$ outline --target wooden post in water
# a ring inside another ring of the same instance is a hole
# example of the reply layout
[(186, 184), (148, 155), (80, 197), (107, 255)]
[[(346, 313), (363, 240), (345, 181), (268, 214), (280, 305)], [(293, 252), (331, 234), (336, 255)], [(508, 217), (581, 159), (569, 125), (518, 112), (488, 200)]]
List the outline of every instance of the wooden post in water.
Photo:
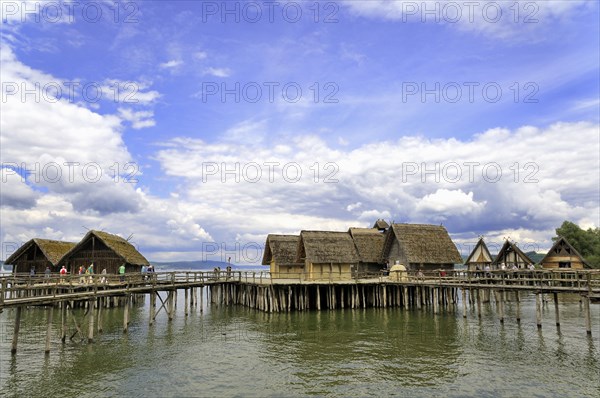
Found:
[(501, 291), (499, 293), (496, 297), (499, 314), (499, 317), (500, 323), (504, 323), (504, 293), (505, 292)]
[(521, 306), (519, 294), (520, 296), (520, 294), (518, 290), (515, 292), (516, 298), (516, 319), (517, 323), (520, 323), (521, 319)]
[(150, 293), (150, 298), (149, 317), (149, 325), (153, 325), (155, 318), (155, 313), (156, 309), (155, 308), (156, 297), (156, 293), (153, 289)]
[(67, 307), (67, 303), (68, 302), (65, 301), (61, 302), (61, 342), (65, 344), (66, 338), (66, 329)]
[(91, 298), (88, 302), (89, 307), (88, 312), (89, 312), (88, 329), (88, 343), (92, 343), (93, 342), (94, 330), (94, 320), (96, 312), (95, 307), (95, 300)]
[(12, 341), (11, 354), (14, 355), (16, 354), (17, 350), (18, 337), (20, 325), (22, 306), (17, 306), (15, 314), (15, 323), (13, 331), (13, 337)]
[(584, 312), (586, 328), (586, 333), (589, 335), (593, 334), (592, 333), (592, 326), (590, 308), (590, 299), (589, 295), (583, 298), (584, 306)]
[(555, 310), (555, 314), (556, 324), (557, 327), (560, 327), (559, 310), (558, 295), (555, 291), (553, 294), (553, 298)]
[(542, 302), (541, 293), (537, 292), (535, 293), (536, 297), (536, 322), (538, 329), (542, 329)]
[(462, 291), (462, 295), (463, 313), (463, 318), (467, 318), (467, 293), (465, 288), (463, 288)]
[(169, 302), (168, 305), (168, 320), (172, 322), (174, 310), (174, 297), (175, 291), (171, 290), (168, 292), (168, 296), (167, 298)]
[(129, 297), (127, 296), (125, 296), (124, 303), (124, 307), (123, 326), (123, 333), (127, 333), (128, 331), (128, 327), (129, 319), (128, 321), (129, 313)]
[(189, 299), (189, 289), (185, 288), (184, 289), (185, 293), (184, 294), (185, 298), (184, 309), (184, 316), (188, 317)]
[(50, 350), (50, 345), (52, 329), (53, 313), (53, 308), (54, 307), (50, 306), (47, 309), (47, 330), (45, 346), (45, 354), (49, 356)]
[(200, 287), (199, 291), (200, 299), (200, 311), (202, 314), (203, 310), (203, 304), (204, 300), (203, 299), (204, 291), (203, 287)]
[(98, 316), (97, 314), (98, 323), (97, 330), (99, 334), (103, 332), (103, 310), (105, 298), (101, 297), (100, 296), (98, 303)]
[(481, 295), (481, 291), (480, 289), (476, 289), (476, 301), (478, 318), (481, 319), (482, 315), (481, 302), (482, 302)]
[(316, 300), (317, 310), (321, 310), (321, 306), (320, 291), (320, 287), (318, 284), (316, 287)]

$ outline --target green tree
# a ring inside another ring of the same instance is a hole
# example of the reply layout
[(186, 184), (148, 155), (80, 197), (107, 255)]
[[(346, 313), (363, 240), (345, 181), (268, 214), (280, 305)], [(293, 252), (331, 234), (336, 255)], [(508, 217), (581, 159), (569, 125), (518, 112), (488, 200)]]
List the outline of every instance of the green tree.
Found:
[[(572, 246), (585, 258), (592, 267), (596, 268), (600, 268), (600, 229), (598, 228), (584, 230), (574, 223), (569, 221), (564, 221), (560, 227), (556, 229), (556, 234), (567, 239)], [(558, 238), (552, 238), (555, 240)]]

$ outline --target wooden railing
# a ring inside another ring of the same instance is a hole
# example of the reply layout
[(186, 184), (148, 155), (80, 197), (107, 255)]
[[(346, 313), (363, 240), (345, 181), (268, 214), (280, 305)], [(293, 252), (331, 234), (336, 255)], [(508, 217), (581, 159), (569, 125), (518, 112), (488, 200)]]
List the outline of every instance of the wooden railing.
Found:
[(151, 288), (180, 288), (231, 282), (238, 282), (260, 284), (285, 284), (342, 283), (398, 283), (415, 285), (452, 286), (462, 287), (487, 285), (491, 288), (518, 287), (533, 289), (568, 288), (574, 292), (587, 292), (600, 295), (600, 270), (535, 270), (495, 271), (437, 270), (433, 271), (412, 271), (359, 273), (353, 272), (327, 272), (310, 275), (303, 273), (288, 273), (280, 272), (272, 274), (268, 271), (191, 271), (140, 273), (130, 273), (122, 275), (107, 274), (77, 275), (52, 275), (6, 274), (0, 277), (0, 308), (5, 301), (32, 292), (43, 292), (43, 294), (55, 296), (70, 292), (83, 290), (95, 292), (126, 289), (147, 290)]

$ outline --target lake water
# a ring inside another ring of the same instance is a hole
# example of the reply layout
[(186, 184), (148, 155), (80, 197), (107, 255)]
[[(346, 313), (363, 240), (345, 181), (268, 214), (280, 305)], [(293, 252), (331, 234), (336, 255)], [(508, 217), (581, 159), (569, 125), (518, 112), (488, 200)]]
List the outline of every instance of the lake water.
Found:
[(148, 326), (148, 303), (132, 308), (129, 334), (122, 334), (122, 308), (104, 311), (104, 333), (92, 344), (67, 340), (64, 346), (59, 339), (59, 312), (55, 311), (55, 325), (50, 356), (45, 357), (46, 311), (42, 309), (26, 309), (23, 314), (18, 353), (14, 358), (10, 355), (14, 310), (7, 310), (0, 315), (0, 395), (19, 397), (86, 397), (109, 396), (147, 397), (178, 396), (397, 396), (419, 397), (448, 396), (507, 397), (600, 397), (600, 304), (592, 305), (593, 337), (586, 336), (582, 308), (576, 297), (561, 297), (561, 328), (554, 325), (554, 308), (550, 302), (544, 308), (544, 326), (539, 332), (535, 324), (535, 305), (533, 295), (522, 300), (522, 322), (519, 326), (514, 319), (514, 303), (507, 303), (505, 325), (498, 323), (494, 305), (484, 304), (484, 315), (480, 321), (472, 310), (464, 320), (460, 306), (435, 316), (428, 310), (379, 309), (320, 311), (269, 314), (241, 307), (222, 307), (206, 304), (202, 314), (197, 307), (187, 318), (183, 313), (183, 294), (179, 294), (178, 312), (171, 323), (162, 311), (153, 326)]

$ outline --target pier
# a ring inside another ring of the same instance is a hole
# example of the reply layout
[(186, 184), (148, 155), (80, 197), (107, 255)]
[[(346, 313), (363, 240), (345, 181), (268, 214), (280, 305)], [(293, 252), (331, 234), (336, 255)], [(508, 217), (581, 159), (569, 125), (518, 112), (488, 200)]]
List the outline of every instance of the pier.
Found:
[[(591, 302), (600, 298), (600, 270), (526, 270), (482, 272), (456, 270), (448, 271), (382, 273), (342, 274), (338, 272), (320, 275), (318, 279), (307, 279), (303, 273), (277, 274), (277, 278), (272, 278), (270, 272), (166, 272), (145, 274), (107, 275), (32, 276), (24, 274), (11, 274), (0, 277), (0, 312), (12, 308), (15, 312), (11, 351), (17, 353), (21, 314), (30, 307), (46, 307), (48, 323), (45, 352), (50, 353), (51, 327), (55, 310), (60, 311), (62, 343), (76, 335), (92, 344), (103, 328), (103, 312), (114, 306), (123, 306), (123, 333), (127, 333), (129, 322), (129, 306), (150, 297), (149, 325), (152, 325), (159, 314), (164, 313), (171, 321), (175, 315), (177, 294), (184, 293), (184, 317), (194, 308), (203, 309), (205, 300), (213, 305), (240, 305), (267, 312), (278, 312), (392, 307), (405, 311), (427, 309), (434, 315), (444, 310), (461, 311), (465, 319), (471, 312), (470, 307), (478, 317), (482, 317), (482, 303), (494, 302), (499, 323), (506, 322), (505, 303), (509, 300), (516, 305), (516, 322), (521, 322), (520, 298), (523, 293), (534, 293), (536, 298), (536, 326), (542, 328), (542, 306), (547, 302), (553, 303), (556, 326), (561, 327), (558, 294), (579, 294), (584, 310), (585, 330), (588, 335), (592, 334)], [(78, 320), (72, 310), (77, 307), (85, 308), (84, 318)], [(70, 336), (66, 334), (68, 321), (74, 325), (76, 332)]]

